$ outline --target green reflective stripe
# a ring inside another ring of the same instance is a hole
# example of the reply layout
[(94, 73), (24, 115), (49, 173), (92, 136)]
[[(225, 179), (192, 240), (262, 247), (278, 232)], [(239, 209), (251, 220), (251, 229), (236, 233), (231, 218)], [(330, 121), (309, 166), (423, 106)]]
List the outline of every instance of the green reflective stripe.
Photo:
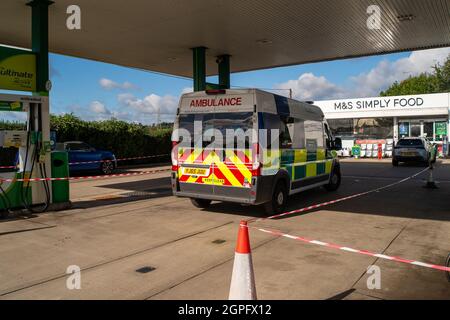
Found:
[(317, 170), (316, 174), (319, 175), (324, 174), (325, 172), (325, 168), (326, 164), (324, 163), (317, 163)]
[(286, 164), (291, 165), (293, 162), (294, 164), (294, 150), (282, 150), (281, 153), (281, 162), (282, 164)]
[(307, 151), (307, 162), (316, 161), (317, 159), (317, 155), (316, 151)]
[(301, 179), (306, 177), (306, 165), (302, 165), (300, 166), (295, 166), (293, 172), (294, 170), (294, 176), (296, 180)]
[(292, 178), (290, 179), (294, 180), (294, 174), (293, 170), (294, 172), (293, 168), (294, 169), (292, 165), (290, 165), (283, 168), (284, 169), (288, 172), (288, 175)]
[[(324, 148), (320, 148), (315, 151), (308, 151), (305, 149), (281, 149), (277, 155), (277, 151), (272, 152), (268, 151), (268, 158), (272, 161), (268, 162), (271, 164), (270, 168), (275, 168), (274, 161), (279, 156), (281, 170), (282, 169), (286, 170), (291, 178), (291, 181), (297, 181), (303, 179), (331, 173), (333, 159), (327, 158), (327, 150)], [(268, 167), (266, 164), (264, 168)]]

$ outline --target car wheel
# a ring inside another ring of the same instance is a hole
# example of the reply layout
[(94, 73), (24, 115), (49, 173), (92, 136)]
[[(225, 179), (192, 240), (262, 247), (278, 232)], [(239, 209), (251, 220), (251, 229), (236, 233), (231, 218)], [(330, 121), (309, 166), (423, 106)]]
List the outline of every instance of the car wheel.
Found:
[(277, 214), (282, 213), (285, 209), (287, 202), (288, 194), (286, 186), (284, 182), (283, 181), (279, 181), (276, 186), (273, 193), (271, 201), (268, 202), (264, 205), (266, 213), (270, 215), (273, 214)]
[(114, 165), (112, 161), (105, 161), (101, 163), (101, 165), (100, 169), (102, 174), (107, 175), (108, 175), (112, 173), (114, 169)]
[(341, 174), (339, 169), (334, 169), (332, 173), (330, 178), (330, 182), (328, 184), (324, 185), (324, 188), (328, 191), (334, 191), (338, 189), (341, 183)]
[(210, 205), (212, 201), (207, 199), (190, 198), (191, 202), (195, 207), (200, 208), (208, 208)]
[(394, 159), (392, 159), (392, 165), (396, 167), (399, 165), (399, 164), (398, 160)]

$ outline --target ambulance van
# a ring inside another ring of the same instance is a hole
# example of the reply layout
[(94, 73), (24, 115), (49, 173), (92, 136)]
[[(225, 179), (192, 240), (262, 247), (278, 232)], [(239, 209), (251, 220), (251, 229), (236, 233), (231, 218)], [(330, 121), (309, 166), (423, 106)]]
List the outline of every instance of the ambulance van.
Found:
[(341, 149), (341, 142), (339, 138), (334, 139), (321, 109), (317, 106), (256, 89), (211, 90), (184, 94), (180, 100), (172, 136), (172, 169), (171, 178), (173, 194), (180, 197), (188, 197), (196, 207), (205, 208), (213, 201), (223, 201), (257, 205), (264, 204), (267, 213), (279, 213), (285, 210), (288, 196), (303, 191), (322, 186), (327, 190), (334, 191), (339, 187), (341, 180), (340, 166), (334, 150)]

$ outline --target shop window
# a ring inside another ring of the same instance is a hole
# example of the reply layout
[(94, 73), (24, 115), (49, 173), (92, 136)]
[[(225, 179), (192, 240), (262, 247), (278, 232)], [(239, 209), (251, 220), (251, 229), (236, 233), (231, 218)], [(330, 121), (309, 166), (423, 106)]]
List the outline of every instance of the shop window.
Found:
[(331, 119), (327, 120), (330, 127), (331, 131), (334, 136), (352, 136), (357, 133), (355, 132), (354, 131), (354, 119)]
[(445, 122), (435, 122), (434, 126), (435, 140), (438, 141), (442, 141), (445, 135), (446, 136), (447, 134), (447, 123)]
[(407, 137), (409, 136), (409, 122), (402, 122), (398, 124), (398, 130), (400, 138)]
[(423, 125), (423, 129), (424, 137), (428, 138), (430, 140), (434, 139), (433, 138), (433, 122), (424, 122)]
[(328, 120), (328, 124), (330, 125), (330, 129), (334, 136), (343, 137), (350, 137), (356, 139), (385, 139), (393, 137), (393, 118), (363, 118), (361, 119), (332, 119)]

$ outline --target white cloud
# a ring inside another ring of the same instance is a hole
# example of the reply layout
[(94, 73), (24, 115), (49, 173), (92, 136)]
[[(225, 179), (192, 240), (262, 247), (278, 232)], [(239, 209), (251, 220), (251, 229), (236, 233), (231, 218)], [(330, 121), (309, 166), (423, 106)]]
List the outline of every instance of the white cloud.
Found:
[(381, 61), (378, 65), (367, 73), (363, 73), (351, 78), (351, 82), (354, 84), (356, 92), (352, 93), (364, 97), (378, 95), (380, 91), (384, 90), (390, 86), (394, 81), (401, 81), (411, 76), (415, 76), (425, 72), (431, 72), (434, 65), (445, 62), (446, 59), (450, 53), (450, 48), (438, 48), (440, 49), (435, 49), (412, 52), (408, 57), (402, 58), (392, 62), (385, 60)]
[(193, 87), (187, 87), (183, 89), (182, 88), (181, 95), (187, 93), (192, 93), (193, 91)]
[(424, 72), (431, 72), (434, 65), (444, 63), (450, 52), (450, 48), (440, 48), (413, 52), (407, 57), (393, 61), (385, 60), (380, 61), (376, 66), (367, 72), (353, 76), (348, 79), (348, 83), (339, 85), (331, 82), (323, 76), (317, 76), (311, 73), (305, 73), (300, 75), (298, 79), (288, 81), (275, 86), (279, 88), (293, 89), (293, 97), (300, 100), (317, 100), (347, 98), (378, 96), (380, 92), (386, 89), (395, 81), (401, 81), (411, 76), (415, 76)]
[(93, 101), (92, 103), (91, 101), (90, 107), (89, 105), (90, 110), (96, 114), (109, 115), (111, 114), (111, 111), (107, 109), (107, 107), (102, 103), (98, 101)]
[(294, 80), (290, 80), (284, 83), (275, 86), (279, 89), (292, 89), (293, 97), (294, 99), (303, 100), (321, 100), (339, 96), (344, 95), (342, 88), (334, 84), (329, 81), (323, 76), (316, 76), (312, 73), (305, 73), (300, 75), (298, 79)]
[(151, 94), (141, 99), (136, 97), (130, 93), (118, 94), (118, 100), (121, 105), (128, 107), (139, 113), (144, 114), (157, 114), (158, 112), (161, 114), (168, 114), (175, 115), (177, 107), (179, 98), (170, 95), (160, 96), (155, 94)]
[(120, 83), (114, 81), (106, 78), (103, 78), (99, 80), (99, 83), (101, 87), (107, 90), (119, 89), (122, 90), (135, 90), (139, 88), (135, 85), (127, 81), (126, 82)]

